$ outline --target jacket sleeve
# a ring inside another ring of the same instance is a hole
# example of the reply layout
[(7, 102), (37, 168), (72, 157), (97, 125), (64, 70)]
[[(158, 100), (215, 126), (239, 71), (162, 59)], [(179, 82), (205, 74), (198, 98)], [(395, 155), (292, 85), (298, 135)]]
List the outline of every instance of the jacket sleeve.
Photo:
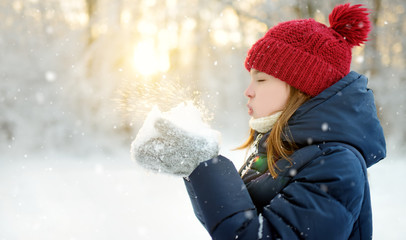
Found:
[(259, 214), (241, 178), (231, 161), (222, 156), (203, 162), (196, 168), (185, 182), (196, 215), (203, 224), (213, 239), (302, 239), (306, 238), (313, 239), (349, 239), (354, 223), (358, 217), (364, 192), (365, 182), (364, 176), (360, 162), (351, 151), (343, 149), (337, 149), (321, 155), (313, 160), (304, 168), (293, 177), (291, 182), (275, 197), (269, 200), (269, 205), (265, 206)]

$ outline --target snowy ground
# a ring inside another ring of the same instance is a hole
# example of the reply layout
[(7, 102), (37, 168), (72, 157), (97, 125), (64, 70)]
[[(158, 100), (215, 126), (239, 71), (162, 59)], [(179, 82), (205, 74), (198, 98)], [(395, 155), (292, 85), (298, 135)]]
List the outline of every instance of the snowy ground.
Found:
[[(164, 175), (158, 175), (146, 172), (130, 161), (128, 151), (124, 150), (120, 153), (109, 156), (93, 156), (83, 159), (77, 159), (66, 156), (27, 156), (4, 158), (0, 159), (0, 239), (28, 239), (32, 240), (65, 239), (73, 240), (104, 239), (135, 239), (139, 240), (154, 239), (211, 239), (195, 217), (181, 179)], [(403, 239), (406, 234), (406, 192), (402, 186), (406, 163), (403, 159), (393, 159), (389, 158), (378, 164), (369, 171), (374, 212), (375, 239)], [(242, 152), (230, 154), (235, 157)]]

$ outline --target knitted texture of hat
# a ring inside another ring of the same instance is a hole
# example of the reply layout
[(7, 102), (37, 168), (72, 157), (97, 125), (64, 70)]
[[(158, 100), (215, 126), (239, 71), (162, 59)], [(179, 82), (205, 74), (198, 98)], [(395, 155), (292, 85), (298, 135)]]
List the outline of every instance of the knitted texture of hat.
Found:
[(357, 46), (367, 41), (367, 36), (371, 29), (371, 25), (368, 16), (370, 10), (360, 7), (363, 5), (351, 5), (348, 3), (343, 5), (339, 5), (335, 7), (329, 16), (330, 27), (311, 19), (294, 20), (281, 23), (273, 27), (260, 39), (255, 43), (249, 51), (245, 61), (245, 67), (249, 71), (253, 68), (259, 71), (269, 74), (310, 95), (315, 96), (341, 79), (349, 73), (352, 57), (351, 52), (352, 46)]

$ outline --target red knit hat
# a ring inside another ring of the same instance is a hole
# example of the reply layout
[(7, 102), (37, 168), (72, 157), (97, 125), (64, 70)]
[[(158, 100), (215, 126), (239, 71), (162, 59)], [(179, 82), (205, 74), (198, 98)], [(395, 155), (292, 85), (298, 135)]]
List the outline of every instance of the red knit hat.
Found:
[(361, 8), (361, 4), (352, 6), (348, 3), (343, 5), (337, 5), (329, 16), (330, 28), (312, 19), (293, 20), (281, 23), (273, 27), (259, 40), (252, 46), (245, 61), (245, 67), (249, 71), (253, 68), (259, 71), (269, 74), (310, 95), (315, 96), (341, 79), (350, 72), (351, 57), (351, 50), (353, 46), (358, 46), (368, 40), (367, 37), (371, 29), (371, 25), (368, 18), (369, 10), (365, 8)]

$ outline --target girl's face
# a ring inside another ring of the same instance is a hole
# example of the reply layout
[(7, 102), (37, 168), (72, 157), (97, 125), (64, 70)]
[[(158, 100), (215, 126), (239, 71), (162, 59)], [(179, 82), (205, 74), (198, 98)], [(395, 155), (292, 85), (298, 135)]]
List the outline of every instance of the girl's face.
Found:
[(290, 91), (290, 87), (287, 83), (267, 74), (254, 69), (251, 69), (250, 73), (251, 77), (251, 81), (247, 89), (245, 90), (244, 95), (249, 98), (247, 106), (248, 108), (248, 114), (255, 118), (259, 118), (267, 116), (282, 110), (287, 103)]

